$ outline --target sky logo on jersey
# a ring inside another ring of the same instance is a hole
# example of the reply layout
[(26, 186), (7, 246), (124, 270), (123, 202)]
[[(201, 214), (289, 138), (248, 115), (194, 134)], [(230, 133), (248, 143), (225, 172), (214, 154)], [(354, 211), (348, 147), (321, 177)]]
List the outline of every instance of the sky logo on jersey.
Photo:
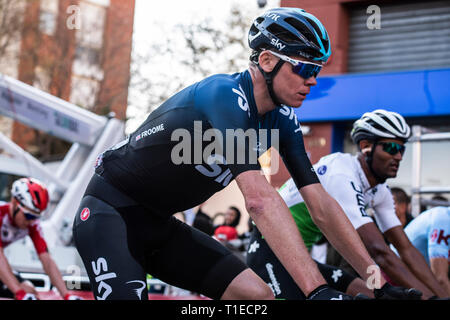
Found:
[(111, 285), (104, 281), (112, 279), (117, 278), (116, 273), (112, 272), (108, 272), (108, 265), (106, 259), (101, 257), (96, 260), (91, 262), (93, 271), (95, 275), (95, 281), (98, 285), (97, 290), (99, 294), (103, 294), (100, 296), (96, 296), (97, 300), (104, 300), (113, 292)]
[(450, 234), (446, 236), (443, 229), (435, 229), (432, 234), (431, 236), (431, 240), (433, 243), (436, 242), (439, 244), (444, 241), (447, 246), (449, 243), (448, 241), (450, 237)]
[(324, 175), (325, 174), (327, 170), (327, 166), (325, 165), (322, 166), (317, 169), (317, 173), (320, 175)]
[(294, 132), (294, 133), (301, 132), (302, 130), (296, 114), (295, 113), (294, 109), (288, 106), (283, 105), (283, 107), (279, 109), (280, 113), (285, 116), (289, 117), (289, 120), (293, 120), (297, 128)]
[(88, 208), (84, 208), (81, 213), (80, 215), (80, 219), (83, 221), (86, 221), (90, 216), (90, 210)]
[(220, 184), (221, 184), (225, 187), (227, 186), (233, 177), (230, 169), (221, 167), (219, 164), (226, 165), (225, 159), (220, 155), (212, 155), (208, 158), (207, 162), (208, 168), (203, 165), (198, 165), (194, 168), (205, 176), (211, 178), (216, 178), (215, 181)]
[(164, 125), (165, 124), (161, 124), (159, 125), (154, 127), (150, 129), (146, 130), (142, 132), (136, 136), (135, 140), (138, 141), (146, 137), (150, 136), (154, 134), (165, 130)]
[(231, 90), (238, 95), (238, 106), (245, 112), (247, 112), (249, 119), (250, 117), (250, 110), (248, 100), (243, 90), (240, 84), (239, 86), (239, 90), (238, 90), (234, 88)]

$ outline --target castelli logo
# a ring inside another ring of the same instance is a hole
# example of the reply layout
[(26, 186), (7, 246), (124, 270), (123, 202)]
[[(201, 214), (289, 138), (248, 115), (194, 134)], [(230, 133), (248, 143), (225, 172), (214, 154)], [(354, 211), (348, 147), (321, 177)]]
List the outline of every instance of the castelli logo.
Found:
[(90, 214), (90, 210), (88, 208), (84, 208), (81, 213), (80, 216), (80, 217), (82, 221), (86, 221), (89, 218)]
[(432, 243), (436, 242), (436, 240), (438, 236), (438, 229), (434, 229), (431, 235), (431, 242), (434, 242)]

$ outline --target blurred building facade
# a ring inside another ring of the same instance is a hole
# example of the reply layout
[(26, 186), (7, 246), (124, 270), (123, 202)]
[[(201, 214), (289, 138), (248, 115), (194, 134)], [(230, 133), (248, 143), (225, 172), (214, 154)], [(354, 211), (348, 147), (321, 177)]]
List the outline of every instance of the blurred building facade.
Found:
[[(96, 113), (104, 115), (114, 112), (117, 118), (125, 120), (129, 86), (135, 0), (17, 0), (14, 6), (7, 6), (13, 21), (20, 21), (19, 30), (12, 30), (13, 36), (5, 56), (0, 59), (0, 72)], [(55, 139), (44, 135), (19, 123), (0, 117), (0, 130), (23, 148), (36, 156), (44, 157), (59, 150), (54, 150)], [(8, 0), (0, 0), (8, 4)]]
[[(281, 0), (281, 6), (302, 8), (318, 17), (324, 24), (331, 38), (332, 56), (318, 79), (318, 85), (314, 87), (302, 107), (296, 110), (296, 114), (303, 126), (305, 146), (313, 164), (323, 156), (333, 152), (357, 152), (356, 147), (352, 143), (349, 136), (352, 123), (365, 112), (379, 108), (383, 108), (398, 112), (404, 116), (410, 124), (418, 124), (434, 130), (450, 132), (450, 1), (377, 1), (375, 7), (373, 1), (347, 0)], [(450, 185), (450, 173), (443, 162), (450, 157), (450, 142), (437, 142), (424, 144), (423, 150), (428, 159), (424, 159), (422, 180), (424, 184), (443, 185)], [(411, 184), (411, 146), (406, 151), (397, 179), (391, 181), (408, 191)], [(279, 171), (269, 178), (274, 187), (279, 187), (290, 176), (282, 163)]]

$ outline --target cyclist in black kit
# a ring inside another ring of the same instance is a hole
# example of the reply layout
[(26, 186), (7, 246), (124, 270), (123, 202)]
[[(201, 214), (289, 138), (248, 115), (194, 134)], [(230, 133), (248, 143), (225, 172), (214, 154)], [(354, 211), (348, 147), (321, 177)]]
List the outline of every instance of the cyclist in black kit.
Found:
[[(144, 274), (149, 273), (166, 283), (202, 294), (213, 299), (273, 299), (273, 293), (263, 280), (216, 240), (176, 219), (171, 215), (202, 203), (235, 179), (245, 199), (247, 210), (269, 244), (308, 298), (313, 299), (352, 299), (351, 297), (329, 288), (308, 253), (287, 206), (262, 174), (256, 158), (272, 146), (277, 147), (318, 224), (332, 243), (338, 241), (344, 255), (365, 280), (369, 276), (365, 273), (368, 266), (374, 264), (365, 250), (357, 234), (338, 205), (322, 188), (305, 152), (300, 125), (291, 107), (300, 107), (312, 87), (322, 66), (331, 54), (328, 35), (320, 21), (303, 10), (294, 8), (280, 8), (270, 10), (255, 20), (249, 32), (249, 44), (253, 51), (249, 69), (241, 73), (211, 76), (177, 93), (155, 110), (139, 128), (124, 141), (106, 151), (98, 158), (95, 173), (87, 188), (74, 222), (74, 239), (87, 271), (96, 299), (148, 299)], [(389, 293), (385, 286), (380, 292)]]

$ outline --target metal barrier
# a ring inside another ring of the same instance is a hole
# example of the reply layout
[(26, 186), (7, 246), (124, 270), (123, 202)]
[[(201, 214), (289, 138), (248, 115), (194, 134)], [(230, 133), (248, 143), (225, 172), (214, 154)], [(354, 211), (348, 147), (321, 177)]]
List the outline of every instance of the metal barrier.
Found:
[[(438, 187), (427, 187), (421, 186), (421, 168), (422, 146), (422, 142), (439, 141), (450, 141), (450, 132), (433, 132), (428, 129), (418, 125), (412, 126), (412, 138), (408, 141), (412, 143), (412, 187), (411, 191), (412, 195), (411, 200), (411, 213), (413, 217), (417, 217), (420, 213), (421, 204), (437, 204), (437, 202), (431, 200), (423, 199), (422, 194), (446, 193), (450, 193), (450, 186), (446, 187), (436, 186)], [(439, 201), (439, 205), (446, 205), (450, 206), (450, 202)]]

